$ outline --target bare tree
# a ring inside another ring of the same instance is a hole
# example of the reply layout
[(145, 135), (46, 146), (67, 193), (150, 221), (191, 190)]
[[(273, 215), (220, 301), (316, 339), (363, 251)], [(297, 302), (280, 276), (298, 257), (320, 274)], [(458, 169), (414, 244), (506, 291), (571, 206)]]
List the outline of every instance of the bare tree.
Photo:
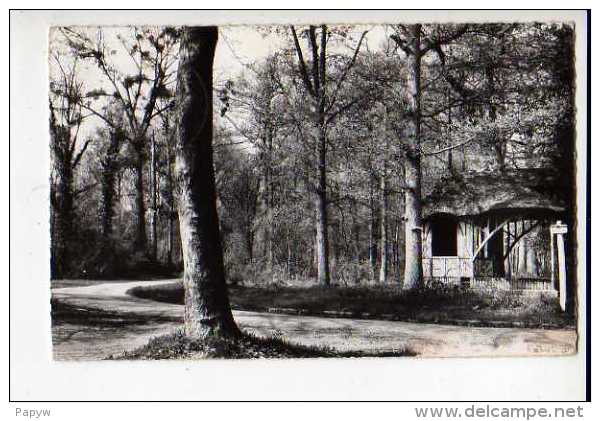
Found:
[(81, 100), (83, 88), (83, 83), (77, 79), (77, 61), (75, 60), (70, 68), (64, 68), (58, 56), (54, 56), (58, 70), (58, 75), (51, 80), (49, 101), (52, 167), (51, 192), (52, 220), (51, 226), (52, 232), (52, 246), (51, 269), (53, 278), (65, 276), (68, 272), (71, 262), (70, 252), (74, 241), (74, 223), (75, 199), (80, 192), (75, 191), (74, 184), (75, 172), (92, 139), (86, 139), (82, 146), (78, 142), (81, 125), (83, 120), (86, 116), (82, 113)]
[(317, 41), (317, 27), (310, 25), (307, 31), (307, 36), (311, 55), (312, 69), (310, 75), (295, 27), (290, 27), (298, 60), (298, 66), (306, 91), (310, 94), (313, 103), (311, 108), (316, 142), (316, 179), (315, 194), (317, 263), (318, 281), (324, 285), (329, 285), (330, 281), (327, 200), (327, 129), (329, 124), (342, 112), (354, 103), (352, 102), (342, 105), (338, 104), (338, 96), (350, 70), (354, 64), (367, 31), (363, 32), (352, 57), (345, 68), (335, 80), (329, 82), (327, 68), (327, 47), (329, 34), (327, 25), (321, 25), (319, 41)]
[[(154, 118), (171, 107), (171, 102), (162, 108), (158, 108), (159, 99), (172, 96), (169, 88), (173, 81), (175, 65), (177, 61), (175, 50), (179, 34), (174, 28), (166, 27), (161, 29), (132, 27), (132, 37), (128, 38), (120, 35), (117, 37), (123, 48), (130, 58), (136, 70), (134, 74), (123, 74), (110, 60), (114, 50), (107, 44), (105, 34), (100, 28), (93, 38), (83, 30), (77, 31), (71, 28), (60, 28), (69, 46), (77, 57), (93, 61), (105, 78), (111, 92), (98, 89), (85, 97), (96, 99), (103, 96), (116, 98), (123, 107), (129, 130), (128, 140), (135, 154), (132, 166), (135, 176), (137, 221), (136, 226), (135, 246), (138, 251), (147, 252), (145, 188), (143, 175), (146, 158), (147, 134)], [(104, 121), (109, 126), (114, 124), (88, 100), (82, 101), (81, 106)]]

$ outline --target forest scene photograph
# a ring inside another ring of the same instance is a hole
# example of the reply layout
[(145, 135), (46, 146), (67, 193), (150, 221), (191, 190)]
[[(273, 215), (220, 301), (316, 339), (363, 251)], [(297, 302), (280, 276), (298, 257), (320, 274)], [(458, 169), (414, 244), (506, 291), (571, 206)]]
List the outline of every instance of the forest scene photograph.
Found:
[(54, 360), (146, 360), (218, 358), (429, 357), (556, 356), (577, 354), (578, 290), (578, 239), (575, 107), (575, 25), (570, 22), (423, 23), (207, 26), (53, 26), (49, 32), (49, 68), (50, 244), (52, 351)]

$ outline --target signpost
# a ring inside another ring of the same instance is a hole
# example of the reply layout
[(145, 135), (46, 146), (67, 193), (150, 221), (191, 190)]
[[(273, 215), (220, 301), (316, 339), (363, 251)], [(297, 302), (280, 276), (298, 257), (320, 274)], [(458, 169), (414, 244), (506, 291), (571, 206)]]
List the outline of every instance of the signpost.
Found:
[(551, 277), (554, 282), (555, 271), (554, 246), (554, 237), (556, 234), (556, 240), (558, 259), (559, 290), (559, 297), (561, 309), (564, 311), (566, 310), (566, 263), (565, 259), (564, 236), (568, 231), (567, 225), (558, 220), (556, 224), (550, 226), (551, 242), (551, 267), (552, 273)]

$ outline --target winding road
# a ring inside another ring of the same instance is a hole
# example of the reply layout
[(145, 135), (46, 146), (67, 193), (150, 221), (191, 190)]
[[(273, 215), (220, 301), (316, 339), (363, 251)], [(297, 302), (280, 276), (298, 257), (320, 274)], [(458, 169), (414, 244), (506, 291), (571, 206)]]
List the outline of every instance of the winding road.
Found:
[[(341, 350), (386, 351), (410, 349), (416, 352), (419, 357), (451, 357), (549, 355), (567, 355), (576, 352), (577, 333), (571, 329), (482, 328), (404, 322), (331, 318), (239, 311), (234, 311), (234, 316), (241, 328), (258, 335), (267, 336), (277, 335), (293, 342), (308, 345), (326, 345)], [(136, 286), (169, 283), (174, 280), (155, 281), (111, 282), (85, 286), (58, 288), (52, 290), (52, 297), (63, 303), (76, 307), (83, 313), (99, 308), (111, 315), (99, 323), (85, 323), (72, 320), (53, 325), (53, 355), (56, 360), (96, 360), (144, 345), (151, 337), (171, 332), (180, 325), (183, 315), (183, 305), (163, 303), (131, 296), (126, 292)]]

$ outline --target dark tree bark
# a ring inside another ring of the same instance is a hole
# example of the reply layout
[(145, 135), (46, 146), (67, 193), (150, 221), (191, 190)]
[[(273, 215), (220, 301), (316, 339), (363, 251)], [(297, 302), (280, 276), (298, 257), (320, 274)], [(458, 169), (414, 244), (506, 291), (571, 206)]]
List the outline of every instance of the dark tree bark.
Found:
[(145, 162), (143, 148), (145, 143), (141, 140), (137, 140), (134, 145), (135, 155), (134, 182), (136, 195), (135, 200), (136, 204), (135, 211), (136, 216), (135, 221), (135, 227), (136, 231), (134, 243), (134, 250), (147, 253), (146, 213), (144, 177), (144, 164)]
[(100, 220), (102, 240), (103, 256), (108, 258), (114, 248), (112, 243), (113, 225), (113, 219), (115, 215), (114, 208), (117, 178), (119, 169), (118, 155), (124, 136), (119, 129), (110, 129), (110, 136), (108, 148), (104, 157), (100, 160), (101, 174), (100, 185), (101, 183)]
[(174, 194), (175, 186), (173, 178), (173, 167), (174, 161), (173, 150), (173, 138), (168, 116), (163, 115), (163, 134), (166, 141), (166, 177), (167, 189), (164, 193), (164, 198), (168, 211), (168, 223), (167, 246), (167, 267), (171, 269), (174, 265), (173, 253), (174, 249), (175, 235), (174, 231), (177, 214), (175, 207), (175, 201)]
[[(68, 107), (58, 110), (60, 123), (57, 119), (57, 113), (50, 99), (49, 105), (50, 109), (50, 124), (52, 167), (52, 175), (50, 196), (51, 206), (51, 275), (53, 279), (61, 278), (69, 274), (72, 265), (71, 256), (72, 246), (75, 241), (75, 228), (74, 224), (75, 208), (74, 176), (76, 168), (88, 146), (90, 140), (86, 141), (80, 150), (76, 153), (78, 127), (81, 122), (81, 118), (76, 104), (67, 97)], [(64, 84), (67, 89), (75, 89), (73, 85)], [(76, 126), (73, 134), (70, 130)]]
[(577, 184), (576, 151), (575, 146), (576, 142), (575, 117), (575, 56), (574, 51), (575, 45), (573, 29), (566, 24), (556, 30), (560, 40), (560, 50), (563, 56), (569, 58), (564, 63), (558, 62), (555, 72), (558, 82), (558, 86), (562, 87), (562, 94), (569, 99), (568, 106), (564, 113), (564, 117), (557, 129), (556, 137), (560, 152), (556, 160), (556, 167), (560, 169), (566, 180), (564, 192), (565, 203), (569, 204), (567, 209), (565, 221), (569, 228), (569, 233), (565, 237), (565, 242), (567, 269), (567, 311), (572, 315), (577, 314), (578, 298), (578, 282), (577, 269), (578, 265), (577, 250), (580, 244), (577, 232), (579, 225), (585, 222), (578, 219), (577, 190), (584, 187)]
[(51, 266), (53, 278), (60, 278), (68, 274), (71, 260), (70, 251), (70, 245), (73, 240), (73, 218), (74, 214), (73, 185), (73, 169), (71, 165), (71, 154), (68, 147), (65, 148), (63, 136), (60, 126), (55, 132), (52, 142), (54, 182), (51, 190), (52, 220), (52, 241)]
[(186, 335), (196, 337), (219, 336), (238, 336), (239, 330), (232, 316), (225, 279), (222, 248), (216, 204), (212, 141), (212, 120), (213, 116), (212, 95), (212, 69), (215, 49), (219, 30), (215, 27), (189, 27), (182, 30), (176, 99), (178, 106), (176, 117), (177, 126), (176, 143), (176, 178), (178, 186), (178, 209), (184, 261), (184, 280), (185, 296), (184, 329)]

